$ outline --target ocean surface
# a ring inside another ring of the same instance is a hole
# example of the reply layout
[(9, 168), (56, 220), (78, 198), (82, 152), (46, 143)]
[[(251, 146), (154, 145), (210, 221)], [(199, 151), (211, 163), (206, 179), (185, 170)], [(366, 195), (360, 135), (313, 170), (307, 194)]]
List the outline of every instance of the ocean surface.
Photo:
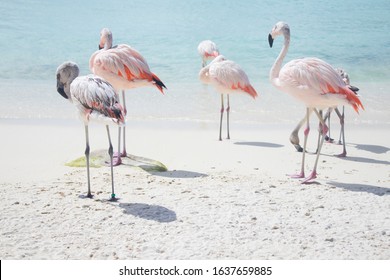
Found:
[(127, 91), (128, 120), (160, 119), (175, 120), (189, 120), (214, 123), (219, 121), (220, 96), (212, 87), (201, 84), (197, 76), (202, 63), (196, 49), (199, 42), (206, 39), (213, 40), (225, 56), (241, 65), (260, 96), (256, 101), (246, 95), (235, 95), (231, 97), (232, 121), (238, 123), (296, 123), (304, 114), (304, 107), (288, 95), (273, 88), (268, 79), (269, 71), (281, 48), (283, 39), (276, 39), (273, 49), (269, 47), (267, 37), (275, 23), (282, 20), (290, 24), (291, 32), (291, 45), (285, 61), (306, 56), (314, 56), (325, 60), (334, 66), (342, 68), (349, 73), (352, 84), (360, 88), (359, 92), (366, 109), (358, 115), (350, 107), (346, 110), (350, 122), (373, 124), (390, 124), (390, 0), (385, 0), (273, 1), (171, 0), (112, 0), (108, 1), (40, 0), (31, 1), (1, 0), (0, 5), (0, 48), (1, 52), (0, 75), (0, 120), (17, 119), (74, 121), (77, 117), (74, 107), (57, 93), (55, 72), (58, 65), (67, 60), (77, 62), (83, 75), (89, 73), (88, 62), (92, 53), (97, 50), (100, 30), (105, 26), (113, 31), (114, 44), (125, 43), (137, 49), (147, 60), (151, 69), (169, 87), (165, 96), (152, 87)]

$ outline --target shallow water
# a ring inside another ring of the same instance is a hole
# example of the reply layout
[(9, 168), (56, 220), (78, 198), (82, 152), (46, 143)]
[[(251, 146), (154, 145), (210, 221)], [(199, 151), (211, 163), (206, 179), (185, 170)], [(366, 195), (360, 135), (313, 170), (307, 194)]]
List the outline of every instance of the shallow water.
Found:
[(269, 31), (279, 19), (288, 22), (291, 28), (291, 46), (285, 61), (304, 56), (314, 56), (324, 59), (336, 67), (342, 67), (350, 74), (352, 84), (358, 86), (366, 110), (359, 115), (354, 114), (352, 109), (348, 109), (354, 122), (371, 123), (390, 123), (389, 103), (390, 51), (389, 23), (390, 1), (380, 0), (373, 5), (365, 1), (245, 1), (241, 3), (234, 1), (151, 1), (139, 0), (126, 2), (114, 0), (108, 4), (104, 1), (11, 1), (5, 0), (0, 2), (0, 32), (2, 36), (0, 47), (4, 53), (0, 67), (0, 119), (71, 119), (76, 117), (74, 108), (55, 91), (55, 72), (58, 65), (66, 60), (73, 60), (79, 64), (82, 74), (87, 74), (89, 57), (97, 48), (101, 27), (108, 27), (113, 31), (114, 43), (126, 43), (138, 49), (147, 60), (151, 68), (168, 87), (167, 95), (162, 95), (154, 88), (137, 89), (127, 92), (128, 119), (164, 119), (218, 121), (220, 97), (213, 88), (202, 85), (198, 78), (201, 62), (196, 49), (201, 40), (210, 39), (216, 42), (223, 54), (241, 65), (248, 75), (253, 85), (261, 96), (255, 101), (246, 96), (232, 95), (232, 122), (295, 123), (304, 113), (303, 106), (287, 95), (274, 89), (268, 80), (268, 73), (282, 45), (282, 39), (276, 40), (273, 49), (269, 48), (267, 38)]

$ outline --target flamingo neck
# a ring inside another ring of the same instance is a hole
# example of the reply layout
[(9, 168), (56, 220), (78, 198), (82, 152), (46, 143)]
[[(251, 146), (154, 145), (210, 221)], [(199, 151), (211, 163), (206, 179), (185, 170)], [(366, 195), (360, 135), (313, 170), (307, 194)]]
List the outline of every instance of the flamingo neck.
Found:
[(206, 66), (200, 70), (199, 74), (199, 78), (203, 83), (208, 84), (210, 83), (209, 71), (210, 65), (208, 65)]
[(287, 32), (286, 32), (282, 35), (284, 35), (284, 43), (280, 53), (279, 54), (275, 62), (270, 71), (270, 75), (269, 78), (272, 84), (276, 86), (279, 86), (279, 74), (282, 67), (282, 64), (285, 57), (288, 51), (289, 46), (290, 42), (290, 34)]
[(104, 45), (104, 50), (107, 50), (112, 48), (112, 38), (111, 40), (107, 40), (105, 44)]
[(113, 40), (112, 34), (111, 32), (107, 34), (106, 35), (104, 39), (103, 38), (104, 45), (103, 49), (106, 50), (107, 50), (112, 48)]

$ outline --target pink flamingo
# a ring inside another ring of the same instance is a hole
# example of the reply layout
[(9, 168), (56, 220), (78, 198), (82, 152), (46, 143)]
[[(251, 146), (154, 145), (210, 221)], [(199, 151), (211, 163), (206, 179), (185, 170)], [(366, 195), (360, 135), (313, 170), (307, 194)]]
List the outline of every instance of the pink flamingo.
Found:
[(283, 47), (270, 71), (270, 80), (273, 85), (280, 90), (288, 93), (305, 104), (307, 108), (306, 115), (306, 128), (304, 132), (304, 144), (302, 160), (301, 171), (298, 175), (294, 175), (295, 178), (305, 178), (304, 167), (307, 139), (308, 134), (310, 130), (309, 123), (310, 113), (315, 112), (321, 123), (322, 136), (319, 148), (318, 147), (315, 163), (312, 172), (302, 183), (308, 183), (317, 177), (317, 166), (320, 153), (328, 128), (318, 110), (328, 108), (328, 114), (339, 105), (351, 105), (357, 113), (360, 108), (364, 109), (360, 100), (352, 90), (348, 87), (334, 68), (324, 61), (317, 58), (308, 58), (296, 59), (289, 62), (282, 67), (283, 60), (287, 53), (290, 41), (290, 29), (287, 23), (282, 22), (278, 22), (273, 28), (268, 38), (271, 48), (274, 40), (277, 36), (284, 35), (284, 43)]
[(58, 67), (56, 72), (57, 80), (57, 91), (76, 106), (79, 112), (80, 116), (84, 123), (86, 139), (86, 148), (85, 153), (87, 170), (88, 190), (87, 197), (92, 198), (90, 187), (90, 181), (89, 158), (90, 152), (88, 126), (89, 120), (96, 120), (105, 123), (109, 142), (109, 147), (108, 152), (110, 156), (111, 177), (112, 191), (110, 201), (116, 201), (114, 189), (113, 164), (113, 148), (110, 135), (109, 124), (113, 123), (120, 125), (124, 125), (124, 110), (119, 102), (119, 98), (114, 89), (107, 81), (95, 75), (79, 76), (79, 69), (76, 63), (70, 62), (65, 62)]
[(257, 93), (253, 87), (252, 87), (246, 74), (239, 65), (232, 61), (225, 59), (223, 55), (219, 55), (208, 65), (201, 69), (199, 73), (200, 80), (204, 83), (213, 85), (216, 90), (221, 94), (221, 110), (219, 140), (222, 141), (222, 122), (224, 110), (224, 94), (227, 94), (227, 106), (226, 110), (227, 114), (227, 139), (230, 139), (229, 126), (229, 118), (230, 106), (229, 95), (232, 93), (246, 93), (255, 98), (257, 97)]
[(197, 49), (198, 49), (198, 52), (202, 59), (202, 68), (206, 66), (208, 61), (210, 61), (212, 60), (220, 54), (218, 49), (215, 43), (209, 40), (205, 40), (201, 42), (200, 42)]
[[(162, 93), (164, 93), (163, 89), (167, 87), (164, 84), (150, 69), (147, 62), (139, 52), (133, 48), (125, 44), (120, 44), (116, 46), (113, 46), (113, 39), (111, 31), (107, 28), (103, 28), (100, 34), (99, 50), (92, 54), (89, 63), (90, 70), (95, 74), (107, 80), (118, 92), (122, 90), (123, 107), (126, 115), (125, 89), (129, 89), (148, 86), (156, 87)], [(125, 125), (123, 128), (123, 149), (122, 156), (126, 156)], [(121, 164), (120, 155), (119, 154), (117, 160), (114, 165)], [(119, 139), (121, 133), (119, 128)]]

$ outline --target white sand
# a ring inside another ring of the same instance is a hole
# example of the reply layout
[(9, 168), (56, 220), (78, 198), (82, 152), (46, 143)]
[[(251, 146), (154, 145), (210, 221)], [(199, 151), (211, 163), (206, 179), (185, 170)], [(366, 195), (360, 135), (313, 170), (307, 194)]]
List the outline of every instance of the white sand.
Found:
[[(86, 169), (65, 167), (64, 163), (82, 155), (85, 147), (82, 125), (46, 124), (19, 124), (2, 120), (0, 146), (2, 150), (0, 162), (1, 177), (0, 182), (1, 201), (0, 206), (0, 259), (390, 259), (390, 127), (347, 127), (348, 157), (344, 160), (331, 155), (341, 152), (341, 146), (325, 143), (320, 161), (318, 183), (302, 186), (298, 180), (290, 178), (285, 174), (299, 172), (301, 156), (287, 140), (293, 126), (280, 126), (276, 128), (264, 125), (242, 128), (236, 122), (232, 124), (230, 141), (217, 142), (218, 130), (216, 123), (166, 123), (162, 121), (129, 123), (128, 153), (160, 161), (168, 167), (168, 172), (152, 174), (136, 167), (120, 166), (115, 168), (116, 193), (120, 200), (114, 203), (106, 202), (111, 190), (108, 167), (91, 169), (93, 199), (80, 198), (86, 193)], [(107, 148), (105, 129), (99, 125), (91, 127), (91, 150)], [(316, 136), (311, 136), (308, 150), (314, 151)], [(311, 169), (314, 157), (311, 153), (308, 157), (307, 175)], [(111, 129), (115, 140), (116, 129)]]

